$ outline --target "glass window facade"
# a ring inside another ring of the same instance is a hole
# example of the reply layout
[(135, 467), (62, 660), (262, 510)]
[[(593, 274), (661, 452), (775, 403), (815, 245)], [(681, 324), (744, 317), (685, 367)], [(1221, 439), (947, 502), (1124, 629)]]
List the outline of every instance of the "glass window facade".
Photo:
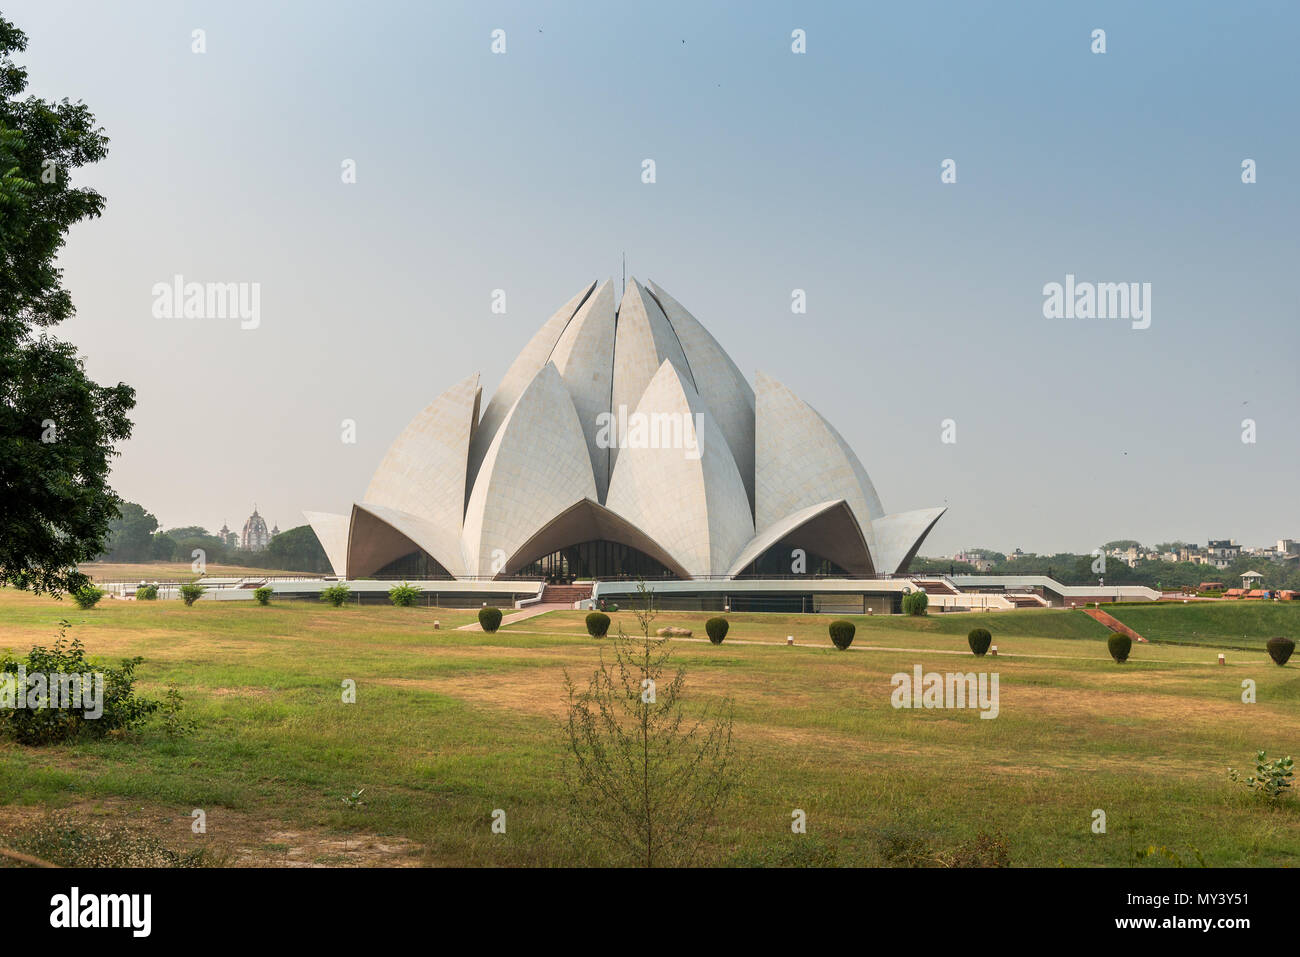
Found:
[(677, 577), (654, 558), (628, 545), (605, 540), (593, 540), (565, 547), (521, 568), (516, 574), (522, 577), (567, 578), (597, 578), (610, 579), (621, 578), (672, 579)]

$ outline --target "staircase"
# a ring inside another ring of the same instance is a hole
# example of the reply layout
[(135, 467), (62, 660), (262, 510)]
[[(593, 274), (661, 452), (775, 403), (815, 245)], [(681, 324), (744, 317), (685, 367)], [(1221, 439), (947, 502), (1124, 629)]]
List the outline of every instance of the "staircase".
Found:
[(1083, 608), (1084, 613), (1111, 629), (1113, 632), (1126, 635), (1136, 642), (1147, 643), (1146, 639), (1129, 626), (1125, 625), (1111, 615), (1099, 609), (1091, 609)]
[(540, 603), (545, 604), (563, 604), (571, 607), (577, 602), (584, 601), (590, 599), (592, 592), (592, 584), (554, 585), (548, 585), (544, 587)]
[(955, 595), (961, 593), (946, 576), (936, 579), (915, 580), (915, 584), (929, 595)]

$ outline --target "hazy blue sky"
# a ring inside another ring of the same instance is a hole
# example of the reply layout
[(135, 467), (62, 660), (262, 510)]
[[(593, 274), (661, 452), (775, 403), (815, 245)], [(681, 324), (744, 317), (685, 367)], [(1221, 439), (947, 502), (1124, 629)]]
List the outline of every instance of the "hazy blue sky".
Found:
[[(114, 469), (115, 488), (171, 524), (240, 525), (254, 503), (283, 529), (301, 523), (300, 509), (346, 510), (407, 420), (446, 387), (480, 370), (487, 396), (536, 327), (589, 280), (628, 273), (661, 283), (710, 329), (746, 373), (769, 372), (827, 416), (858, 451), (888, 509), (951, 505), (922, 552), (944, 555), (964, 546), (1085, 551), (1109, 539), (1235, 538), (1249, 545), (1300, 536), (1297, 233), (1300, 187), (1295, 4), (392, 3), (71, 3), (43, 0), (3, 6), (31, 40), (23, 59), (38, 95), (85, 99), (113, 140), (110, 158), (82, 176), (108, 196), (106, 216), (74, 229), (63, 262), (80, 315), (62, 327), (97, 379), (136, 386), (135, 434)], [(1151, 328), (1114, 320), (1043, 318), (1043, 286), (1073, 272), (1080, 280), (1152, 283)], [(154, 318), (151, 287), (180, 273), (188, 280), (261, 283), (261, 323)], [(807, 290), (808, 314), (791, 314), (792, 289)], [(489, 312), (494, 288), (507, 290), (507, 315)], [(357, 444), (339, 441), (342, 419), (357, 420)], [(507, 54), (490, 53), (492, 29), (506, 30)], [(939, 182), (944, 159), (957, 161), (957, 184)], [(1240, 182), (1244, 158), (1257, 161), (1258, 183)], [(642, 159), (657, 161), (657, 183), (641, 183)], [(1107, 53), (1089, 52), (1094, 28), (1106, 30)], [(793, 29), (807, 31), (807, 54), (791, 53)], [(957, 443), (940, 442), (943, 419), (957, 421)], [(357, 183), (341, 183), (342, 160), (357, 161)], [(208, 52), (191, 53), (191, 30), (202, 28)], [(1245, 417), (1257, 421), (1257, 442), (1241, 442)]]

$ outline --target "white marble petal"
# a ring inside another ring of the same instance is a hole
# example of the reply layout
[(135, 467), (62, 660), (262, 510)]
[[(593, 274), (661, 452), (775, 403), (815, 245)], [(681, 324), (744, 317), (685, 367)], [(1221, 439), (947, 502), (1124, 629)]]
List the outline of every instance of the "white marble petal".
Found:
[[(857, 518), (844, 500), (839, 499), (808, 506), (774, 523), (754, 537), (732, 564), (727, 574), (733, 577), (738, 575), (773, 546), (784, 540), (831, 560), (852, 575), (869, 576), (873, 574), (873, 564)], [(790, 573), (795, 574), (792, 560)]]
[[(675, 331), (652, 296), (633, 277), (629, 279), (618, 309), (611, 410), (617, 416), (621, 407), (629, 413), (636, 408), (642, 396), (664, 361), (672, 361), (684, 383), (695, 389), (695, 383)], [(621, 450), (616, 447), (610, 451), (611, 478)]]
[(374, 474), (363, 500), (365, 504), (380, 505), (416, 516), (453, 534), (459, 533), (466, 494), (465, 488), (469, 443), (478, 415), (481, 392), (478, 373), (466, 378), (443, 394), (415, 417), (394, 442)]
[[(626, 438), (630, 445), (620, 451), (611, 480), (607, 506), (654, 540), (694, 577), (726, 574), (732, 562), (755, 534), (745, 488), (723, 434), (693, 388), (685, 380), (672, 360), (665, 359), (635, 408), (635, 415), (659, 415), (660, 447), (632, 447), (637, 433), (630, 427)], [(663, 435), (682, 436), (682, 441), (663, 441)]]
[(348, 515), (310, 511), (302, 513), (316, 535), (332, 567), (334, 574), (341, 577), (346, 575), (346, 568), (350, 519)]
[(470, 496), (461, 539), (467, 575), (491, 578), (503, 572), (507, 560), (544, 525), (578, 501), (596, 498), (596, 488), (586, 438), (564, 383), (554, 364), (547, 362), (529, 383), (507, 415), (485, 455)]
[(532, 338), (512, 363), (489, 402), (471, 440), (467, 481), (471, 488), (487, 450), (508, 413), (524, 390), (550, 358), (552, 350), (577, 310), (597, 286), (594, 280), (558, 310), (551, 317)]
[(458, 535), (454, 529), (401, 510), (373, 503), (359, 503), (354, 506), (348, 545), (347, 576), (354, 579), (373, 575), (394, 560), (421, 549), (439, 563), (448, 574), (461, 578), (465, 573)]
[(571, 397), (586, 439), (593, 469), (599, 501), (604, 501), (607, 492), (610, 468), (610, 449), (597, 444), (600, 416), (610, 410), (615, 338), (614, 289), (610, 280), (602, 283), (578, 310), (569, 323), (552, 351), (551, 360), (558, 370)]
[(703, 325), (675, 299), (651, 280), (648, 288), (676, 332), (691, 372), (696, 390), (725, 436), (743, 480), (752, 506), (754, 495), (755, 427), (755, 394), (748, 382), (729, 356)]
[(856, 455), (831, 424), (784, 385), (760, 372), (756, 378), (755, 526), (762, 531), (795, 511), (831, 499), (844, 498), (860, 522), (864, 538), (874, 557), (876, 550), (871, 522), (885, 513), (870, 479)]
[(933, 507), (891, 514), (873, 520), (872, 524), (876, 541), (874, 552), (876, 559), (876, 571), (881, 574), (894, 574), (904, 572), (929, 532), (946, 511), (946, 507)]

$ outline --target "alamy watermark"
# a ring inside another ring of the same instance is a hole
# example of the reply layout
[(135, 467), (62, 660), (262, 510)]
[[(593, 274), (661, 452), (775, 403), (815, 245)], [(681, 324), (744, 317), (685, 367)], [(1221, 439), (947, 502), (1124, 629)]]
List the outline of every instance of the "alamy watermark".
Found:
[(1051, 319), (1072, 319), (1079, 318), (1116, 319), (1130, 321), (1133, 329), (1147, 329), (1151, 323), (1151, 282), (1123, 282), (1076, 282), (1074, 274), (1066, 274), (1065, 283), (1049, 282), (1043, 286), (1043, 317)]
[(84, 719), (92, 720), (100, 718), (103, 713), (104, 676), (102, 672), (76, 674), (32, 672), (28, 673), (24, 664), (19, 662), (16, 672), (0, 672), (0, 708), (38, 710), (49, 708), (63, 710), (82, 710)]
[(186, 282), (182, 274), (175, 274), (171, 282), (156, 282), (150, 291), (153, 297), (152, 315), (156, 318), (179, 319), (240, 319), (240, 329), (251, 330), (260, 326), (260, 282)]
[(620, 405), (617, 413), (601, 412), (596, 417), (596, 443), (598, 448), (639, 449), (682, 449), (689, 460), (699, 460), (702, 455), (700, 436), (703, 428), (703, 413), (629, 412), (626, 405)]
[(904, 672), (894, 674), (891, 679), (892, 686), (891, 705), (896, 709), (908, 708), (925, 709), (979, 709), (981, 719), (997, 718), (999, 711), (999, 673), (923, 673), (922, 665), (916, 664), (911, 674)]

